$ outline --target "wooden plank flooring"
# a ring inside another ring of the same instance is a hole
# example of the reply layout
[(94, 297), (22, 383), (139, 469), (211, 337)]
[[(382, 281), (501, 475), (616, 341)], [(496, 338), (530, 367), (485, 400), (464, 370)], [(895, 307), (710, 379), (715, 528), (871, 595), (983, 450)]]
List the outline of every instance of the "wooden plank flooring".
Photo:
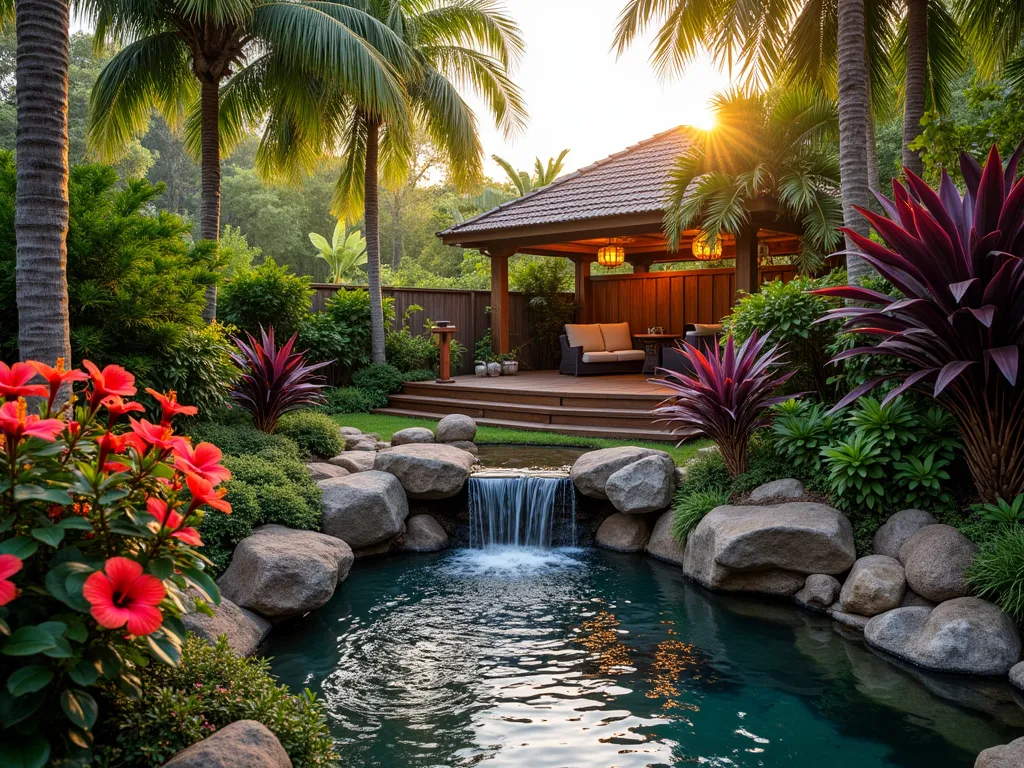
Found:
[(645, 375), (635, 374), (582, 377), (563, 376), (554, 371), (522, 372), (514, 377), (494, 377), (458, 376), (453, 384), (430, 382), (407, 383), (400, 394), (391, 396), (388, 408), (378, 409), (379, 413), (434, 418), (453, 413), (469, 415), (482, 424), (520, 429), (549, 431), (567, 434), (645, 440), (673, 440), (664, 425), (653, 423), (650, 411), (669, 394), (663, 387), (650, 383)]

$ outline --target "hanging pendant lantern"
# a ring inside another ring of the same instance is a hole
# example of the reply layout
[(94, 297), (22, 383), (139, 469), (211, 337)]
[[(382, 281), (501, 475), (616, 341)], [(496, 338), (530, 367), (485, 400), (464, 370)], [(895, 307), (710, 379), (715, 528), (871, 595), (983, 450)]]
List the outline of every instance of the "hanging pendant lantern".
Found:
[(709, 241), (706, 233), (702, 231), (693, 239), (691, 246), (692, 254), (696, 259), (704, 261), (721, 259), (723, 253), (721, 236), (717, 237), (712, 245)]
[(625, 260), (625, 249), (620, 245), (609, 244), (598, 249), (597, 260), (600, 265), (606, 267), (617, 267), (622, 265)]

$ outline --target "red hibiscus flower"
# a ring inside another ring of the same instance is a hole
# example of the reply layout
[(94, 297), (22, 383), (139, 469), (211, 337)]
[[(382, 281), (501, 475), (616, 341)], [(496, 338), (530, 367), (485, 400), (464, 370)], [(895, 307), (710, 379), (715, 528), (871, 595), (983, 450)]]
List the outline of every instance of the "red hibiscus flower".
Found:
[(129, 420), (133, 434), (136, 439), (131, 441), (137, 448), (139, 439), (144, 445), (157, 447), (162, 451), (178, 449), (186, 443), (183, 437), (174, 435), (173, 431), (169, 426), (153, 424), (144, 419), (140, 421), (130, 418)]
[(166, 426), (170, 424), (173, 418), (178, 415), (193, 416), (198, 413), (198, 409), (194, 406), (184, 406), (179, 404), (177, 400), (177, 393), (173, 390), (168, 391), (166, 395), (160, 393), (148, 387), (145, 391), (160, 403), (162, 411), (161, 423)]
[(88, 376), (83, 371), (76, 369), (65, 369), (65, 358), (58, 358), (56, 368), (37, 361), (29, 361), (28, 364), (42, 377), (47, 380), (49, 388), (48, 403), (48, 409), (52, 409), (53, 404), (59, 391), (64, 384), (87, 380)]
[(200, 547), (204, 545), (197, 530), (193, 527), (182, 527), (184, 519), (179, 513), (170, 508), (166, 501), (155, 497), (149, 497), (147, 501), (147, 510), (155, 518), (162, 528), (172, 529), (172, 536), (190, 545)]
[(91, 362), (83, 359), (82, 363), (89, 372), (93, 387), (90, 399), (90, 407), (94, 410), (98, 408), (103, 399), (111, 395), (124, 396), (134, 396), (137, 391), (134, 385), (135, 377), (123, 368), (116, 365), (108, 365), (101, 370)]
[(231, 479), (231, 472), (220, 464), (222, 453), (218, 447), (211, 443), (205, 442), (200, 443), (194, 448), (187, 441), (175, 451), (175, 467), (188, 474), (196, 475), (215, 485)]
[(58, 419), (43, 419), (35, 414), (27, 414), (27, 403), (23, 397), (17, 400), (5, 402), (0, 408), (0, 429), (8, 445), (13, 449), (24, 436), (41, 438), (51, 443), (66, 426), (64, 422)]
[(22, 561), (14, 555), (6, 554), (0, 554), (0, 606), (6, 605), (16, 598), (19, 592), (16, 586), (9, 578), (22, 569)]
[(140, 403), (134, 402), (125, 402), (122, 397), (116, 395), (112, 395), (102, 399), (101, 404), (108, 410), (108, 425), (112, 425), (116, 421), (125, 414), (133, 412), (145, 412), (145, 408)]
[(212, 484), (204, 478), (193, 474), (187, 474), (186, 479), (188, 488), (193, 498), (188, 511), (190, 513), (202, 505), (206, 505), (230, 515), (232, 509), (230, 503), (224, 500), (227, 490), (226, 488), (215, 490)]
[(45, 397), (49, 394), (46, 386), (40, 385), (30, 385), (29, 383), (36, 375), (35, 369), (28, 363), (16, 362), (10, 368), (0, 360), (0, 395), (6, 400), (14, 400), (20, 397), (36, 396)]
[(121, 454), (128, 448), (128, 435), (118, 435), (112, 432), (108, 431), (101, 436), (97, 441), (98, 451), (98, 465), (109, 471), (122, 471), (127, 468), (125, 464), (119, 462), (108, 464), (107, 459), (110, 454)]
[(91, 605), (91, 615), (105, 629), (117, 629), (127, 624), (127, 629), (130, 634), (138, 636), (147, 635), (157, 630), (162, 624), (162, 615), (158, 607), (166, 593), (163, 583), (155, 576), (144, 574), (142, 566), (135, 561), (124, 557), (112, 557), (106, 561), (103, 571), (97, 571), (88, 577), (83, 586), (83, 596)]

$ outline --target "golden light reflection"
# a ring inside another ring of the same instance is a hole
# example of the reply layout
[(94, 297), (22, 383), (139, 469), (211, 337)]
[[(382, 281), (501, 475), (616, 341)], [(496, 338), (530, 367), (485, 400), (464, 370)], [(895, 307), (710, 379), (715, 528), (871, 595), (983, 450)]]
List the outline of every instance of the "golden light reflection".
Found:
[(612, 613), (606, 610), (601, 610), (580, 625), (580, 632), (576, 640), (594, 656), (599, 672), (606, 674), (622, 674), (626, 671), (621, 667), (632, 667), (633, 664), (626, 645), (620, 641), (617, 630), (620, 625), (619, 619)]

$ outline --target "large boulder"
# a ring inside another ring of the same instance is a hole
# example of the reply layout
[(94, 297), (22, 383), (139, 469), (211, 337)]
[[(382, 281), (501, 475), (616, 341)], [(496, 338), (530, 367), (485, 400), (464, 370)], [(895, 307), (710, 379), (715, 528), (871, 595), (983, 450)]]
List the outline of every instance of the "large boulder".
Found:
[(1024, 692), (1024, 662), (1017, 662), (1009, 671), (1008, 675), (1009, 681), (1014, 687), (1023, 692)]
[(345, 447), (345, 451), (376, 451), (379, 436), (372, 434), (357, 434), (355, 435), (344, 435)]
[(1021, 768), (1024, 764), (1024, 736), (1006, 744), (993, 747), (983, 750), (977, 757), (974, 768)]
[(214, 645), (222, 634), (226, 637), (228, 645), (236, 654), (243, 656), (252, 655), (269, 634), (272, 626), (268, 620), (250, 611), (240, 607), (230, 600), (222, 596), (220, 604), (212, 607), (214, 613), (212, 617), (194, 610), (194, 603), (188, 606), (190, 611), (181, 618), (187, 630), (207, 641), (210, 645)]
[(615, 551), (629, 553), (643, 551), (649, 536), (649, 530), (644, 518), (620, 513), (615, 513), (606, 518), (599, 527), (595, 535), (595, 544), (599, 547)]
[(361, 549), (387, 540), (398, 534), (408, 514), (408, 501), (402, 485), (394, 475), (378, 471), (367, 471), (343, 477), (324, 480), (318, 483), (322, 491), (322, 532), (342, 540), (354, 549)]
[(917, 531), (926, 526), (936, 524), (937, 520), (927, 511), (915, 509), (907, 509), (894, 513), (876, 532), (873, 539), (873, 553), (899, 559), (901, 549)]
[(449, 538), (447, 534), (435, 518), (428, 514), (418, 514), (409, 517), (406, 523), (406, 532), (404, 546), (406, 550), (414, 552), (435, 552), (446, 548), (449, 544)]
[(177, 754), (164, 764), (164, 768), (237, 768), (241, 766), (248, 768), (291, 768), (292, 763), (277, 737), (261, 723), (253, 720), (240, 720), (226, 726)]
[(451, 497), (459, 492), (468, 480), (471, 468), (475, 462), (475, 457), (466, 451), (443, 444), (408, 444), (387, 449), (377, 453), (374, 469), (392, 474), (398, 478), (409, 497), (416, 499), (438, 499)]
[(785, 478), (762, 484), (754, 489), (749, 496), (749, 502), (753, 504), (775, 503), (787, 501), (796, 501), (806, 497), (805, 487), (801, 481), (793, 478)]
[(605, 492), (615, 508), (620, 512), (628, 514), (644, 514), (664, 509), (670, 505), (675, 491), (674, 462), (668, 454), (656, 454), (628, 464), (610, 475), (606, 483)]
[(823, 504), (811, 502), (790, 502), (771, 506), (720, 506), (708, 513), (688, 536), (684, 554), (684, 573), (709, 588), (726, 591), (748, 591), (791, 596), (804, 586), (807, 575), (817, 573), (833, 575), (846, 571), (856, 561), (852, 528), (847, 518), (840, 512)]
[(311, 462), (306, 465), (310, 473), (312, 480), (317, 481), (337, 477), (343, 477), (349, 475), (349, 470), (333, 464), (322, 462)]
[(477, 445), (471, 441), (463, 441), (451, 441), (445, 444), (464, 450), (476, 456), (478, 455), (479, 451)]
[(611, 475), (626, 466), (648, 457), (658, 455), (669, 456), (665, 451), (633, 446), (624, 446), (590, 451), (580, 456), (572, 466), (570, 475), (578, 491), (587, 496), (600, 499), (608, 499), (606, 485)]
[(279, 525), (265, 525), (256, 529), (253, 534), (241, 541), (234, 551), (230, 565), (218, 581), (223, 596), (240, 606), (275, 621), (302, 615), (325, 604), (333, 595), (338, 583), (346, 577), (354, 560), (351, 548), (343, 540), (317, 532), (293, 530)]
[(869, 645), (924, 668), (943, 672), (982, 675), (1005, 675), (1020, 658), (1021, 641), (1013, 621), (995, 605), (975, 597), (962, 597), (946, 601), (931, 609), (924, 607), (899, 608), (876, 616), (869, 621), (865, 629), (865, 638)]
[(448, 443), (458, 441), (474, 442), (476, 436), (477, 428), (476, 422), (471, 417), (460, 414), (451, 414), (440, 419), (436, 427), (436, 441), (442, 443)]
[(670, 510), (662, 514), (658, 519), (651, 533), (646, 549), (648, 554), (660, 560), (682, 566), (684, 548), (671, 534), (671, 525), (674, 512)]
[(421, 427), (410, 427), (392, 433), (391, 445), (394, 446), (417, 443), (434, 443), (434, 433), (429, 429)]
[(840, 596), (841, 611), (870, 617), (899, 607), (906, 591), (906, 581), (903, 567), (896, 559), (882, 555), (872, 555), (858, 559), (844, 582)]
[(376, 458), (374, 452), (358, 451), (347, 451), (334, 457), (329, 460), (330, 464), (344, 469), (352, 474), (373, 469)]
[(808, 576), (802, 589), (794, 595), (794, 600), (803, 607), (815, 611), (824, 612), (836, 601), (841, 589), (840, 584), (835, 577), (827, 574), (813, 574)]
[(346, 426), (340, 426), (339, 429), (339, 434), (343, 436), (361, 435), (362, 431), (358, 428)]
[(909, 587), (917, 594), (929, 600), (940, 602), (967, 595), (966, 573), (972, 562), (977, 545), (950, 525), (924, 525), (901, 547), (899, 559), (904, 566)]

